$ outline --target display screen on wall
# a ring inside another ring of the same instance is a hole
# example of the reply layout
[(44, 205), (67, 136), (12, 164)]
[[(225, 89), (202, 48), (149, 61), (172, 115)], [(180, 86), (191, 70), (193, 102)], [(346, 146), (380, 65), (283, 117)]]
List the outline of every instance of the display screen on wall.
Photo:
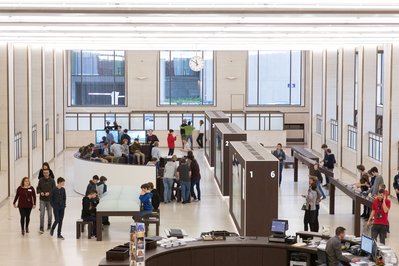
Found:
[(241, 230), (242, 224), (241, 225), (242, 216), (242, 212), (241, 214), (242, 206), (242, 184), (243, 180), (242, 173), (242, 167), (239, 161), (236, 156), (233, 155), (232, 162), (232, 189), (231, 193), (232, 201), (232, 212), (234, 216), (238, 226)]
[[(102, 140), (103, 142), (103, 137), (106, 137), (107, 133), (106, 135), (106, 130), (96, 130), (96, 136), (95, 134), (96, 140), (96, 144), (99, 144)], [(109, 134), (110, 133), (113, 135), (115, 143), (116, 142), (118, 142), (118, 131), (116, 130), (109, 130)]]
[(140, 143), (146, 143), (146, 131), (144, 130), (130, 130), (129, 129), (128, 134), (131, 138), (132, 143), (136, 137), (137, 138), (138, 138)]

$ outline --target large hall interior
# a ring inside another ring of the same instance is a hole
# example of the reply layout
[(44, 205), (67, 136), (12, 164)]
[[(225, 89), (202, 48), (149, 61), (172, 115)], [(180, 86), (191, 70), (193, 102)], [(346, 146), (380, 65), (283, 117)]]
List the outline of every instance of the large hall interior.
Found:
[[(0, 0), (0, 223), (0, 265), (145, 265), (242, 265), (334, 265), (320, 262), (320, 248), (286, 242), (312, 238), (308, 243), (324, 243), (335, 235), (337, 227), (345, 227), (349, 247), (369, 237), (374, 249), (358, 255), (377, 261), (377, 245), (386, 265), (397, 265), (399, 248), (399, 74), (399, 2), (392, 0), (371, 1), (339, 0), (190, 1), (140, 0), (122, 1), (100, 0), (61, 1)], [(40, 224), (40, 210), (44, 196), (36, 193), (36, 208), (31, 208), (29, 230), (20, 227), (21, 208), (12, 203), (26, 176), (35, 190), (39, 187), (39, 172), (47, 161), (57, 184), (59, 176), (65, 179), (66, 205), (61, 238)], [(149, 225), (148, 236), (166, 238), (171, 229), (181, 229), (188, 240), (183, 246), (168, 248), (158, 247), (138, 255), (131, 231), (132, 217), (143, 211), (139, 198), (141, 184), (152, 182), (161, 195), (159, 210), (152, 218), (159, 222), (159, 233), (153, 223)], [(173, 193), (182, 192), (182, 201), (164, 199), (168, 184), (164, 176), (166, 165), (171, 161), (169, 136), (176, 136), (174, 152), (178, 160), (188, 158), (189, 167), (194, 161), (199, 165), (201, 195), (184, 200), (185, 178), (174, 183)], [(90, 224), (98, 232), (89, 240), (87, 225), (77, 240), (77, 224), (82, 218), (82, 200), (87, 194), (86, 188), (93, 175), (106, 176), (108, 189), (100, 198), (96, 215), (109, 216), (109, 226), (96, 216)], [(109, 134), (122, 150), (124, 129), (132, 144), (137, 137), (146, 163), (154, 157), (154, 148), (160, 152), (154, 166), (140, 165), (140, 157), (129, 147), (126, 155), (105, 154)], [(384, 189), (383, 203), (387, 198), (390, 203), (387, 219), (385, 246), (381, 246), (381, 234), (375, 241), (372, 233), (380, 214), (381, 204), (367, 220), (379, 197), (379, 189)], [(317, 191), (325, 195), (317, 200), (317, 227), (311, 207), (306, 210), (312, 193), (309, 177), (314, 175), (314, 163), (322, 174)], [(275, 221), (288, 221), (283, 244), (272, 243), (270, 239)], [(122, 262), (106, 260), (107, 251), (129, 242), (127, 256)], [(232, 233), (227, 240), (201, 241), (201, 232), (224, 231)], [(304, 219), (310, 219), (310, 230), (305, 234)], [(286, 157), (275, 154), (279, 143)], [(367, 180), (363, 182), (364, 176), (357, 168), (363, 164)], [(331, 166), (328, 158), (335, 157)], [(356, 263), (350, 265), (376, 265)]]

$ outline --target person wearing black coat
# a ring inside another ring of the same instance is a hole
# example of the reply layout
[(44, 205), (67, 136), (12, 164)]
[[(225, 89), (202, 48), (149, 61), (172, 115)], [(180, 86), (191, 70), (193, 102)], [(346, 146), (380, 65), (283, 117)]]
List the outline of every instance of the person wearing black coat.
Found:
[(93, 223), (91, 235), (96, 237), (96, 205), (97, 205), (95, 200), (93, 199), (97, 198), (97, 191), (95, 190), (91, 190), (82, 200), (82, 207), (81, 218), (85, 221), (92, 221)]
[(54, 176), (53, 172), (50, 168), (49, 164), (46, 162), (45, 161), (42, 165), (42, 167), (39, 172), (38, 179), (42, 179), (40, 178), (44, 177), (44, 175), (43, 171), (48, 169), (49, 171), (49, 175), (51, 179), (52, 177), (53, 181), (55, 177)]
[(155, 211), (159, 209), (160, 201), (161, 201), (160, 198), (159, 192), (154, 188), (154, 184), (151, 182), (148, 183), (149, 188), (149, 192), (150, 191), (152, 195), (152, 199), (151, 201), (153, 206), (153, 210)]

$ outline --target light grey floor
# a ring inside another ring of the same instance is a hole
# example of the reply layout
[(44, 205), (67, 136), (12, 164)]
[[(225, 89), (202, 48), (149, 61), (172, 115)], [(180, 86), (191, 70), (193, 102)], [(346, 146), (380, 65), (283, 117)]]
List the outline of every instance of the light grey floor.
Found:
[[(128, 232), (131, 219), (127, 217), (111, 217), (111, 226), (103, 231), (103, 241), (88, 240), (86, 236), (79, 240), (75, 240), (75, 221), (80, 217), (81, 207), (81, 196), (72, 191), (73, 177), (73, 164), (72, 155), (75, 150), (66, 150), (51, 165), (57, 177), (62, 176), (66, 178), (66, 186), (68, 198), (63, 230), (64, 241), (50, 237), (48, 232), (42, 235), (38, 234), (39, 224), (39, 211), (36, 209), (32, 211), (31, 219), (30, 234), (24, 236), (20, 236), (19, 217), (18, 210), (12, 207), (12, 199), (7, 200), (0, 208), (0, 265), (97, 265), (101, 258), (105, 256), (105, 251), (115, 246), (128, 241)], [(184, 205), (180, 203), (161, 204), (161, 234), (165, 228), (183, 228), (191, 236), (197, 237), (202, 231), (219, 230), (236, 231), (228, 211), (228, 198), (222, 197), (213, 178), (213, 173), (206, 162), (202, 150), (195, 150), (201, 169), (202, 178), (201, 182), (202, 198), (201, 202), (196, 202)], [(300, 166), (298, 183), (293, 182), (293, 169), (284, 169), (282, 186), (279, 191), (279, 218), (289, 220), (290, 234), (303, 229), (303, 213), (300, 209), (303, 202), (301, 195), (306, 193), (307, 187), (307, 168)], [(337, 190), (336, 194), (336, 215), (328, 215), (328, 200), (322, 201), (319, 220), (321, 225), (331, 228), (331, 233), (339, 225), (346, 227), (348, 235), (353, 232), (352, 221), (354, 217), (351, 213), (352, 204), (348, 197)], [(399, 248), (399, 226), (397, 221), (399, 217), (397, 199), (392, 199), (392, 207), (390, 213), (390, 219), (391, 233), (386, 241), (398, 254)], [(336, 174), (348, 182), (354, 182), (355, 178), (336, 168)], [(267, 202), (266, 198), (259, 196), (259, 201)], [(150, 234), (155, 233), (152, 228)], [(166, 154), (167, 150), (162, 150)]]

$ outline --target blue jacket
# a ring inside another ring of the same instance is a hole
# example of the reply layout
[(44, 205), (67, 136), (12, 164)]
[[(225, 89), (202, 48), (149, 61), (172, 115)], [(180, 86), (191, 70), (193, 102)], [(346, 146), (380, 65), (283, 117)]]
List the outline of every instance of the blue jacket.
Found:
[(152, 193), (150, 192), (148, 192), (143, 195), (140, 195), (139, 198), (141, 203), (142, 209), (142, 211), (151, 211), (153, 210), (152, 201)]

